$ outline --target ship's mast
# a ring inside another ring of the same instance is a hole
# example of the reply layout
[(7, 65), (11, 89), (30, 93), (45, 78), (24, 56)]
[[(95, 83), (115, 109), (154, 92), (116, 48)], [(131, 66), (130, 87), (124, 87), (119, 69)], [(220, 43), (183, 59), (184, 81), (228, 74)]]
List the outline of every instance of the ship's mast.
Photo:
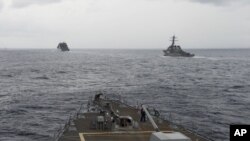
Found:
[(172, 41), (172, 45), (170, 46), (174, 46), (175, 45), (175, 41), (177, 41), (175, 35), (171, 38), (173, 39), (169, 41)]

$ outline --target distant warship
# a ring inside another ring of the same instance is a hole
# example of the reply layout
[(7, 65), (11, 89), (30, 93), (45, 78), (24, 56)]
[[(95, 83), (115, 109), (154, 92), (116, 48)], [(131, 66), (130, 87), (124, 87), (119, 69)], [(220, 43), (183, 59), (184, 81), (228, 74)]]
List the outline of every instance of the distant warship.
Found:
[(70, 51), (67, 44), (64, 42), (62, 42), (58, 44), (57, 49), (61, 50), (62, 51)]
[(164, 56), (168, 56), (179, 57), (192, 57), (196, 55), (183, 51), (179, 45), (175, 45), (175, 41), (177, 41), (175, 36), (174, 35), (170, 41), (172, 41), (172, 44), (165, 50), (163, 50), (164, 54)]

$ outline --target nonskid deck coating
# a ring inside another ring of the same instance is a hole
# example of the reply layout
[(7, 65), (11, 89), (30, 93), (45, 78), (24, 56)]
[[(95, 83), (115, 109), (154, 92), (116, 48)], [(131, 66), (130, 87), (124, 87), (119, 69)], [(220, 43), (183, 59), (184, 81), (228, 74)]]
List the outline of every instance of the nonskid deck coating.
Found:
[[(119, 115), (122, 116), (130, 116), (134, 119), (133, 120), (138, 122), (139, 124), (139, 129), (123, 130), (122, 128), (118, 131), (109, 130), (105, 130), (95, 129), (91, 128), (91, 122), (96, 119), (96, 117), (100, 114), (98, 113), (83, 113), (82, 117), (74, 120), (74, 125), (75, 131), (65, 131), (59, 140), (60, 141), (149, 141), (151, 133), (155, 132), (154, 128), (148, 120), (145, 122), (140, 122), (140, 110), (138, 109), (125, 104), (119, 101), (109, 100), (104, 100), (102, 99), (99, 104), (99, 106), (102, 106), (102, 103), (108, 102), (111, 104), (114, 111), (119, 111)], [(191, 140), (198, 141), (208, 141), (205, 139), (201, 138), (201, 137), (184, 130), (176, 129), (171, 128), (168, 122), (164, 120), (154, 117), (154, 119), (160, 130), (160, 131), (165, 132), (173, 132), (175, 131), (180, 132), (184, 134), (190, 138)]]

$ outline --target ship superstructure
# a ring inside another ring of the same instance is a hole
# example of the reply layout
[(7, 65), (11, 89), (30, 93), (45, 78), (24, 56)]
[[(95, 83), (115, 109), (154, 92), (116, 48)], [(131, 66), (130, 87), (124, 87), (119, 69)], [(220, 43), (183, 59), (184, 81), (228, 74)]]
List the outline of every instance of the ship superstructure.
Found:
[(58, 44), (57, 49), (61, 50), (62, 51), (70, 51), (69, 47), (68, 47), (67, 43), (63, 42), (62, 42)]
[(164, 56), (168, 56), (179, 57), (192, 57), (196, 55), (183, 51), (179, 45), (175, 45), (175, 43), (177, 40), (175, 36), (174, 35), (170, 41), (173, 43), (165, 50), (163, 50), (164, 54)]

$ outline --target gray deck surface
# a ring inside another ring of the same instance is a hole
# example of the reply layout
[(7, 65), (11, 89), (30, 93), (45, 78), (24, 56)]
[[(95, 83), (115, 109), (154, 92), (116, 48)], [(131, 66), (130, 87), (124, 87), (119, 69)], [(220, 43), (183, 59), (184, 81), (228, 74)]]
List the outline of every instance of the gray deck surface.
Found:
[[(60, 141), (149, 141), (150, 136), (153, 131), (154, 133), (154, 131), (153, 127), (149, 121), (144, 122), (140, 122), (140, 113), (139, 109), (134, 108), (124, 104), (118, 101), (111, 101), (109, 100), (108, 102), (112, 104), (111, 105), (114, 111), (118, 110), (120, 116), (128, 116), (128, 115), (132, 117), (135, 122), (136, 120), (139, 124), (139, 128), (135, 129), (134, 128), (129, 130), (125, 129), (114, 130), (110, 129), (100, 129), (93, 127), (94, 126), (90, 123), (93, 123), (96, 118), (99, 114), (100, 113), (85, 113), (79, 118), (74, 120), (74, 126), (68, 130), (65, 131), (59, 140)], [(165, 132), (170, 132), (177, 131), (182, 133), (189, 137), (191, 140), (198, 141), (206, 141), (206, 140), (189, 132), (182, 130), (176, 129), (172, 129), (167, 121), (161, 120), (154, 118), (154, 119), (160, 130), (160, 131)], [(99, 104), (100, 105), (102, 105), (102, 102), (107, 102), (107, 101), (108, 100), (101, 100)]]

